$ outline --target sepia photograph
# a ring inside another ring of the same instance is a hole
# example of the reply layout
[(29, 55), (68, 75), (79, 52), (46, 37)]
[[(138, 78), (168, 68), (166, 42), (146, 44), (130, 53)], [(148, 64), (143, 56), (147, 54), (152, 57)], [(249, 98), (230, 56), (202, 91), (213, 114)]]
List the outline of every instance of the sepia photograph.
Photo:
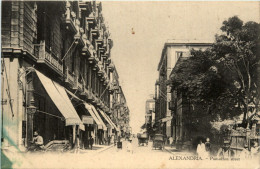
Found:
[(260, 168), (260, 1), (217, 1), (131, 0), (2, 0), (1, 5), (1, 118), (1, 169), (138, 169), (211, 168), (254, 169)]

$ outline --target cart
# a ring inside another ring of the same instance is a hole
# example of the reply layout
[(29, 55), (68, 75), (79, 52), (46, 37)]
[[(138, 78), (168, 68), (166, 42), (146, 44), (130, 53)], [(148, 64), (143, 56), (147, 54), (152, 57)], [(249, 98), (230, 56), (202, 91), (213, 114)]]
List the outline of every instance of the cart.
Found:
[(138, 144), (139, 146), (142, 145), (146, 144), (147, 147), (148, 143), (148, 135), (145, 133), (141, 134), (138, 134), (137, 136), (138, 140)]
[(164, 149), (164, 143), (165, 145), (164, 140), (164, 136), (161, 134), (156, 134), (154, 135), (153, 144), (153, 148), (155, 149), (159, 148), (160, 149)]

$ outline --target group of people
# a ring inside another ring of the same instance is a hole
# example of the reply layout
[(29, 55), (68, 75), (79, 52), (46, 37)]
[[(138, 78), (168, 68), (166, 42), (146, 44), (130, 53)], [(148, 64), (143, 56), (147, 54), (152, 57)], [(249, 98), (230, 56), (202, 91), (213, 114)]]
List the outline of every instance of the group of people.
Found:
[(250, 152), (248, 146), (249, 145), (245, 144), (244, 148), (240, 154), (239, 153), (240, 158), (245, 159), (253, 158), (255, 157), (259, 157), (260, 152), (260, 148), (258, 142), (255, 141), (250, 149)]
[(210, 157), (211, 149), (211, 145), (210, 140), (211, 139), (207, 138), (205, 143), (204, 144), (202, 140), (200, 140), (198, 146), (197, 144), (197, 149), (196, 151), (198, 156), (202, 158), (203, 159), (208, 158), (206, 157)]
[[(250, 149), (249, 151), (249, 148), (247, 144), (245, 144), (244, 149), (238, 153), (235, 154), (235, 150), (234, 152), (231, 148), (230, 150), (230, 142), (227, 140), (225, 140), (223, 145), (218, 151), (216, 156), (219, 158), (227, 158), (238, 157), (242, 159), (254, 158), (255, 157), (259, 156), (260, 152), (260, 147), (258, 143), (258, 142), (255, 141)], [(205, 159), (209, 158), (212, 154), (212, 152), (210, 140), (211, 139), (207, 138), (205, 143), (204, 144), (202, 140), (200, 140), (198, 145), (197, 146), (197, 154), (200, 158)]]

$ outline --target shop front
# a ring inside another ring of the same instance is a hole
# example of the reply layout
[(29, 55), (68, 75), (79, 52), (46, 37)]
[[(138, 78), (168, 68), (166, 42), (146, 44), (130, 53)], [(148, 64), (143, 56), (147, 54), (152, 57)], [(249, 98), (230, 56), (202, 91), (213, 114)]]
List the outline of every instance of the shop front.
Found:
[(30, 101), (31, 106), (34, 106), (36, 110), (34, 113), (27, 113), (27, 127), (26, 125), (27, 145), (29, 146), (33, 136), (33, 131), (38, 131), (43, 138), (45, 145), (51, 141), (56, 140), (69, 140), (73, 148), (76, 143), (77, 139), (76, 139), (80, 132), (85, 130), (84, 126), (66, 93), (65, 88), (60, 85), (38, 71), (36, 69), (32, 76), (37, 75), (33, 79), (33, 90), (28, 94), (28, 98)]

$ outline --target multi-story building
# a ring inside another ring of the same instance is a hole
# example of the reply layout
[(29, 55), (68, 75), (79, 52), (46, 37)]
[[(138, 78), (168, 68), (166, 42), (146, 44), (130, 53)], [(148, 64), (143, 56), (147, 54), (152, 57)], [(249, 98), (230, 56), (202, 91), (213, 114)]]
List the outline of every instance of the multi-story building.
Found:
[(127, 128), (131, 127), (129, 125), (130, 120), (129, 113), (130, 112), (128, 107), (127, 104), (126, 99), (123, 92), (122, 88), (119, 83), (119, 76), (115, 67), (114, 70), (111, 77), (112, 77), (111, 82), (111, 89), (113, 89), (113, 95), (111, 95), (111, 99), (113, 100), (111, 103), (111, 107), (113, 111), (112, 120), (113, 121), (117, 124), (118, 124), (118, 130), (121, 136), (124, 136), (127, 129)]
[(176, 63), (180, 57), (188, 57), (190, 49), (194, 48), (195, 49), (203, 49), (210, 46), (212, 44), (208, 42), (196, 41), (174, 40), (170, 40), (165, 43), (162, 53), (160, 61), (158, 66), (159, 76), (158, 80), (156, 81), (155, 88), (156, 110), (155, 121), (157, 124), (158, 131), (168, 137), (172, 136), (176, 139), (176, 134), (175, 127), (176, 117), (174, 117), (174, 112), (170, 109), (172, 109), (173, 105), (172, 95), (174, 95), (174, 91), (172, 93), (169, 81), (172, 70), (176, 64)]
[[(172, 128), (173, 132), (174, 140), (181, 141), (186, 141), (190, 139), (191, 137), (190, 129), (187, 127), (191, 125), (190, 124), (193, 117), (191, 115), (194, 110), (196, 106), (192, 106), (188, 97), (183, 95), (182, 93), (177, 91), (178, 90), (171, 89), (171, 100), (169, 103), (169, 109), (172, 110), (172, 113), (175, 117), (172, 122)], [(176, 41), (174, 45), (175, 49), (179, 52), (176, 55), (175, 67), (179, 65), (184, 60), (191, 56), (190, 51), (190, 49), (200, 50), (204, 50), (211, 46), (212, 42), (193, 41), (189, 41), (187, 42), (180, 42), (176, 44)], [(174, 68), (173, 68), (170, 75), (172, 77), (174, 74)], [(197, 133), (192, 133), (193, 138), (196, 134)]]
[(153, 128), (155, 113), (155, 102), (154, 98), (150, 98), (152, 99), (147, 99), (145, 105), (145, 123), (146, 129), (149, 135), (151, 135), (153, 132)]
[(153, 99), (148, 99), (147, 101), (146, 99), (146, 103), (145, 106), (146, 104), (145, 113), (145, 124), (150, 124), (151, 126), (154, 119), (151, 117), (155, 116), (153, 115), (155, 112), (155, 100)]
[(70, 140), (73, 146), (78, 135), (83, 147), (88, 147), (88, 141), (91, 134), (95, 139), (95, 143), (101, 143), (113, 133), (115, 134), (119, 131), (118, 123), (110, 119), (114, 113), (110, 103), (114, 102), (112, 95), (114, 90), (111, 81), (115, 67), (111, 61), (110, 51), (114, 42), (110, 39), (108, 29), (104, 23), (104, 19), (102, 13), (102, 4), (94, 1), (88, 2), (74, 1), (5, 1), (2, 4), (2, 61), (1, 81), (2, 95), (2, 148), (10, 147), (15, 145), (21, 149), (28, 146), (33, 137), (33, 131), (39, 131), (43, 137), (45, 145), (52, 140)]

